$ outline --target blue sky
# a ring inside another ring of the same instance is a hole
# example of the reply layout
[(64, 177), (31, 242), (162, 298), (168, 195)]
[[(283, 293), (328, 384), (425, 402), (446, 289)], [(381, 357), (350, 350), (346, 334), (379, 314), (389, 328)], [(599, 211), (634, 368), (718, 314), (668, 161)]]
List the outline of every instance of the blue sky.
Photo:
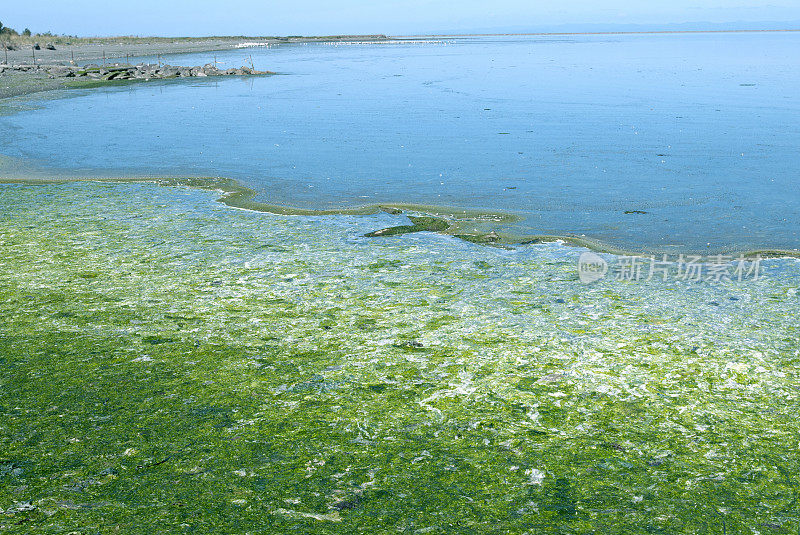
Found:
[(92, 0), (25, 1), (4, 0), (5, 6), (0, 7), (0, 21), (19, 30), (29, 26), (33, 31), (88, 35), (310, 35), (357, 33), (411, 34), (447, 31), (458, 32), (492, 29), (517, 31), (526, 28), (534, 30), (561, 29), (564, 24), (576, 31), (586, 24), (644, 24), (654, 26), (671, 23), (702, 22), (717, 23), (771, 21), (800, 22), (800, 0), (605, 0), (337, 0), (258, 1), (254, 0), (140, 0), (136, 1)]

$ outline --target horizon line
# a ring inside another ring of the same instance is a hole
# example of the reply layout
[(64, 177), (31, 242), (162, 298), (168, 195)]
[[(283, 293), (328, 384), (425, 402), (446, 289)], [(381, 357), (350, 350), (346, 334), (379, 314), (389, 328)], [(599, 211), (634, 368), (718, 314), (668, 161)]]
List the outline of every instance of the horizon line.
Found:
[[(393, 38), (412, 37), (449, 37), (470, 36), (474, 37), (485, 36), (542, 36), (565, 35), (613, 35), (636, 34), (683, 34), (706, 33), (759, 33), (782, 32), (800, 32), (800, 28), (788, 28), (786, 29), (730, 29), (708, 30), (660, 30), (612, 31), (574, 32), (515, 32), (493, 33), (440, 33), (408, 34), (389, 36)], [(332, 36), (330, 37), (360, 37), (358, 36)]]
[[(719, 29), (697, 30), (619, 30), (572, 32), (507, 32), (485, 33), (428, 33), (406, 34), (384, 34), (380, 33), (364, 34), (295, 35), (282, 36), (278, 35), (199, 35), (195, 36), (126, 34), (112, 35), (89, 35), (51, 34), (52, 37), (72, 37), (82, 39), (107, 39), (124, 38), (147, 39), (251, 39), (353, 39), (361, 38), (380, 39), (390, 39), (438, 37), (529, 36), (566, 36), (589, 35), (626, 35), (649, 34), (694, 34), (717, 33), (777, 33), (800, 32), (800, 27), (796, 28), (770, 29)], [(42, 34), (33, 34), (31, 38), (45, 36)]]

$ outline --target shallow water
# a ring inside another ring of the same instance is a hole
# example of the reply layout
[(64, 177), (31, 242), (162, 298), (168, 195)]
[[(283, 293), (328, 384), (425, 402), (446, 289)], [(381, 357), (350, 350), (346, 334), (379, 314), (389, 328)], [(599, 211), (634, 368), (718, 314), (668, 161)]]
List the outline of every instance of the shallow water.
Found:
[(74, 183), (58, 185), (0, 185), (0, 528), (10, 533), (102, 532), (437, 533), (697, 533), (797, 533), (798, 339), (800, 261), (765, 260), (763, 277), (725, 283), (603, 280), (587, 287), (578, 281), (576, 263), (582, 250), (549, 244), (503, 249), (479, 246), (430, 232), (373, 240), (362, 233), (403, 220), (393, 215), (311, 217), (279, 216), (227, 208), (210, 192), (145, 184)]
[(800, 199), (795, 190), (800, 134), (800, 34), (796, 33), (461, 38), (375, 44), (305, 44), (169, 57), (171, 64), (201, 64), (215, 58), (226, 66), (248, 64), (286, 74), (273, 77), (145, 84), (72, 93), (73, 98), (48, 101), (0, 120), (0, 153), (52, 168), (54, 173), (82, 171), (225, 176), (255, 187), (264, 202), (307, 208), (332, 208), (382, 202), (406, 202), (518, 213), (522, 220), (499, 229), (518, 234), (584, 235), (632, 250), (717, 252), (767, 248), (796, 249), (800, 240)]

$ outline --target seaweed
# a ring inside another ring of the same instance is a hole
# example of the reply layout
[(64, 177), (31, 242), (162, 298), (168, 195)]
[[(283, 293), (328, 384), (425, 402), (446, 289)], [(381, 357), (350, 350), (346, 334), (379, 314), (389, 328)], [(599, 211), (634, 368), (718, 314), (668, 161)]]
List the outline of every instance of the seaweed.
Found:
[(216, 192), (143, 183), (82, 183), (0, 186), (0, 421), (0, 529), (16, 534), (65, 531), (147, 533), (155, 531), (351, 533), (355, 532), (552, 533), (797, 533), (798, 523), (797, 399), (800, 301), (795, 293), (800, 266), (795, 260), (766, 260), (764, 279), (724, 284), (649, 281), (631, 285), (609, 280), (583, 287), (574, 276), (580, 249), (544, 243), (508, 251), (422, 234), (412, 240), (353, 240), (353, 224), (375, 229), (386, 215), (317, 219), (231, 210), (215, 202)]

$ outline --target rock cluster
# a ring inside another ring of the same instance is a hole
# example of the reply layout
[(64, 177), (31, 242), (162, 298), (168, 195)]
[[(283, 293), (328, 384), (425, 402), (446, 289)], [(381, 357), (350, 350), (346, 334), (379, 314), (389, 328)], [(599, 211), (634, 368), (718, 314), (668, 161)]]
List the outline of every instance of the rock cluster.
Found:
[(79, 67), (68, 65), (0, 65), (0, 74), (5, 71), (32, 72), (46, 74), (51, 78), (78, 78), (90, 80), (143, 80), (194, 77), (258, 75), (275, 74), (270, 71), (259, 71), (246, 67), (225, 69), (221, 69), (210, 63), (203, 66), (190, 67), (150, 64), (101, 66), (92, 64)]
[[(0, 50), (4, 49), (10, 51), (20, 50), (20, 46), (17, 45), (10, 42), (7, 42), (0, 46)], [(45, 44), (45, 49), (54, 51), (57, 50), (54, 44), (50, 43)], [(38, 42), (28, 46), (34, 50), (41, 50), (42, 48)]]

